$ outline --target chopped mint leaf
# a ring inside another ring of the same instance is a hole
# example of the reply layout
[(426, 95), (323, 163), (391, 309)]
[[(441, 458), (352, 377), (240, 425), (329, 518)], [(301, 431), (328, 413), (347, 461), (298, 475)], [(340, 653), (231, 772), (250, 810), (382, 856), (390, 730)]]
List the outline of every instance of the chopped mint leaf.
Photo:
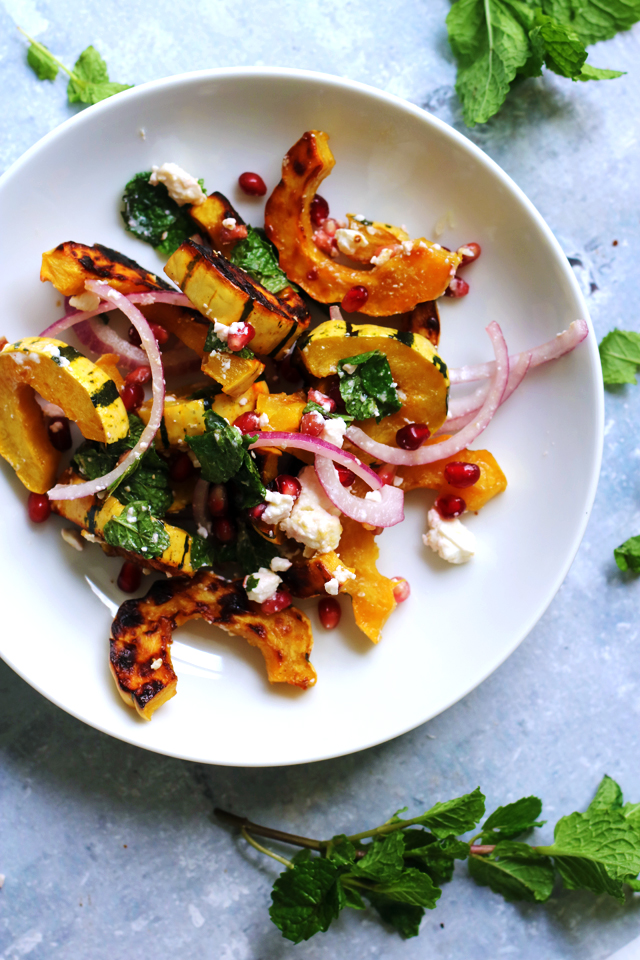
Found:
[(537, 821), (542, 809), (542, 802), (536, 797), (530, 796), (507, 805), (498, 807), (488, 818), (482, 826), (482, 844), (494, 844), (504, 840), (511, 840), (535, 827), (542, 827), (546, 821)]
[(170, 545), (170, 538), (162, 523), (153, 517), (148, 503), (141, 501), (134, 501), (125, 506), (121, 514), (108, 520), (104, 528), (104, 538), (108, 544), (138, 554), (144, 558), (152, 558), (160, 556)]
[(37, 75), (38, 79), (42, 81), (47, 80), (51, 81), (55, 80), (59, 72), (60, 67), (56, 59), (44, 45), (36, 41), (32, 41), (28, 49), (27, 56), (27, 62)]
[(640, 536), (635, 536), (630, 538), (618, 547), (614, 549), (614, 557), (617, 565), (622, 572), (631, 571), (634, 573), (640, 573)]
[(346, 423), (351, 423), (355, 419), (347, 414), (343, 414), (327, 411), (319, 404), (314, 401), (309, 401), (303, 410), (303, 415), (312, 412), (320, 413), (325, 418), (334, 419), (339, 418), (345, 420)]
[(223, 352), (231, 354), (244, 359), (250, 359), (255, 356), (252, 350), (246, 346), (239, 351), (231, 351), (227, 343), (215, 334), (214, 329), (214, 324), (211, 322), (204, 345), (204, 353), (219, 352)]
[(544, 12), (569, 25), (585, 44), (592, 44), (601, 40), (610, 39), (619, 31), (627, 30), (640, 19), (640, 5), (637, 0), (606, 0), (606, 4), (599, 0), (541, 0), (540, 5)]
[(599, 350), (603, 373), (604, 385), (637, 384), (635, 374), (640, 364), (640, 334), (633, 331), (620, 330), (616, 328), (604, 337), (599, 346)]
[(225, 483), (235, 475), (243, 464), (246, 452), (242, 435), (238, 429), (230, 426), (227, 421), (212, 410), (206, 410), (204, 417), (206, 433), (186, 437), (186, 441), (195, 454), (201, 465), (203, 479), (213, 483)]
[(377, 911), (383, 920), (398, 931), (406, 939), (413, 937), (418, 935), (421, 921), (424, 915), (424, 907), (396, 901), (370, 892), (366, 894), (371, 904)]
[(245, 588), (247, 592), (254, 590), (259, 584), (259, 578), (252, 575), (248, 577), (248, 578), (245, 584)]
[(292, 285), (280, 267), (276, 248), (266, 237), (263, 232), (247, 226), (248, 236), (236, 243), (229, 258), (233, 264), (243, 269), (253, 278), (273, 294), (277, 294), (287, 287)]
[(126, 228), (140, 239), (150, 244), (163, 254), (169, 256), (194, 233), (194, 226), (185, 207), (181, 207), (171, 198), (165, 185), (160, 183), (154, 186), (148, 182), (152, 171), (137, 173), (127, 184), (123, 196), (124, 209), (122, 215)]
[(240, 568), (244, 576), (254, 573), (261, 567), (269, 568), (273, 557), (280, 555), (277, 546), (269, 542), (251, 526), (238, 518), (236, 519), (237, 533), (236, 539), (228, 543), (222, 543), (213, 537), (203, 538), (196, 534), (192, 536), (191, 561), (194, 570), (206, 567), (215, 567), (232, 564)]
[(471, 855), (468, 862), (470, 874), (480, 885), (489, 886), (492, 891), (501, 894), (507, 901), (518, 901), (541, 902), (547, 900), (553, 891), (554, 881), (554, 868), (549, 858), (538, 854), (526, 844), (502, 841), (489, 856), (481, 856)]
[(345, 904), (345, 897), (338, 879), (339, 870), (330, 860), (315, 858), (295, 865), (281, 874), (274, 884), (272, 895), (272, 905), (269, 911), (272, 921), (281, 930), (284, 937), (297, 944), (319, 932), (325, 932)]
[(339, 866), (351, 867), (356, 857), (356, 848), (352, 842), (343, 834), (332, 838), (331, 845), (328, 849), (326, 856)]
[[(623, 795), (620, 786), (611, 778), (606, 774), (600, 783), (593, 799), (588, 808), (587, 813), (594, 813), (600, 810), (620, 809), (623, 805)], [(636, 807), (639, 805), (631, 805)]]
[(365, 896), (370, 897), (370, 893), (377, 897), (382, 897), (386, 899), (429, 909), (434, 909), (442, 891), (434, 885), (430, 877), (425, 873), (413, 867), (404, 869), (396, 878), (377, 883), (363, 891)]
[(339, 387), (348, 415), (358, 420), (362, 420), (375, 417), (378, 423), (383, 417), (398, 411), (402, 405), (393, 381), (387, 357), (379, 349), (340, 360), (338, 364)]

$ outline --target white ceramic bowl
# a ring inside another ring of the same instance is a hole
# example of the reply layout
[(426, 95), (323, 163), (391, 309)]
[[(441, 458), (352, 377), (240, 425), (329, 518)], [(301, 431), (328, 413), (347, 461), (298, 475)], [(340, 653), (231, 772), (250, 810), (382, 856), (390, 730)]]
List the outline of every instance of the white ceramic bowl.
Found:
[[(475, 445), (492, 450), (509, 478), (509, 489), (468, 521), (480, 545), (474, 561), (460, 568), (447, 565), (421, 545), (430, 493), (409, 495), (406, 522), (381, 536), (381, 571), (409, 578), (413, 595), (389, 620), (383, 641), (375, 647), (355, 629), (347, 600), (340, 629), (326, 633), (317, 621), (315, 600), (302, 604), (313, 620), (318, 684), (308, 691), (267, 684), (260, 652), (210, 626), (197, 622), (177, 632), (173, 653), (179, 694), (146, 723), (121, 702), (108, 671), (108, 641), (112, 611), (125, 598), (114, 585), (121, 562), (105, 558), (97, 546), (77, 553), (61, 540), (59, 518), (37, 528), (26, 520), (25, 492), (6, 463), (0, 468), (3, 606), (2, 656), (25, 680), (59, 706), (93, 726), (146, 749), (204, 762), (244, 765), (290, 764), (349, 753), (397, 736), (449, 707), (494, 670), (531, 630), (559, 588), (580, 543), (596, 489), (602, 445), (602, 386), (594, 333), (573, 355), (532, 373)], [(3, 292), (3, 331), (10, 338), (37, 333), (61, 314), (60, 297), (38, 279), (41, 252), (67, 239), (111, 246), (156, 270), (162, 267), (153, 250), (124, 231), (118, 209), (123, 186), (134, 173), (166, 161), (176, 162), (228, 196), (248, 221), (260, 224), (264, 203), (240, 195), (236, 179), (243, 170), (259, 171), (271, 188), (278, 181), (281, 157), (305, 129), (328, 130), (337, 165), (322, 190), (337, 217), (348, 211), (406, 225), (412, 236), (433, 237), (434, 225), (449, 212), (451, 225), (439, 239), (450, 248), (472, 240), (482, 244), (482, 258), (466, 272), (472, 291), (464, 301), (443, 300), (441, 353), (450, 365), (482, 361), (492, 356), (484, 328), (490, 319), (500, 322), (512, 352), (545, 341), (587, 310), (562, 250), (533, 206), (501, 169), (461, 135), (413, 105), (360, 84), (305, 71), (243, 68), (207, 71), (149, 83), (84, 111), (35, 144), (0, 180), (0, 286)]]

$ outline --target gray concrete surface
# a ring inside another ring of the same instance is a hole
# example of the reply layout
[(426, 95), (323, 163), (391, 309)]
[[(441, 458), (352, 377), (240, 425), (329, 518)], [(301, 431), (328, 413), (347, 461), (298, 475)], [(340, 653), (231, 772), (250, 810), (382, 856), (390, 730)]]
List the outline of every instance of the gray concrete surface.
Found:
[[(631, 387), (608, 392), (604, 465), (596, 504), (581, 550), (557, 598), (529, 638), (489, 680), (442, 716), (398, 740), (347, 758), (296, 768), (253, 770), (199, 766), (145, 753), (85, 727), (40, 697), (5, 666), (0, 666), (1, 871), (7, 877), (0, 895), (0, 960), (145, 960), (148, 956), (194, 960), (274, 960), (281, 957), (479, 960), (513, 957), (525, 960), (601, 960), (637, 936), (640, 926), (640, 897), (621, 907), (608, 899), (564, 892), (544, 906), (511, 905), (470, 881), (463, 865), (415, 940), (404, 942), (374, 918), (347, 911), (329, 933), (297, 947), (283, 941), (268, 919), (269, 887), (277, 871), (210, 817), (214, 803), (248, 814), (255, 820), (318, 836), (378, 822), (406, 802), (412, 809), (481, 785), (492, 804), (503, 803), (534, 791), (543, 798), (548, 820), (585, 806), (604, 771), (618, 779), (630, 800), (640, 800), (639, 736), (640, 693), (639, 580), (619, 574), (611, 549), (640, 529), (638, 416), (640, 389)], [(112, 79), (133, 83), (198, 68), (244, 64), (285, 65), (318, 69), (368, 82), (420, 104), (467, 134), (503, 166), (538, 207), (578, 266), (599, 338), (615, 325), (639, 330), (637, 252), (639, 244), (640, 28), (597, 47), (596, 65), (629, 70), (628, 76), (608, 83), (575, 84), (550, 75), (521, 85), (499, 117), (472, 132), (463, 129), (453, 87), (455, 73), (444, 29), (446, 0), (257, 2), (125, 3), (121, 0), (0, 0), (0, 170), (71, 113), (62, 84), (38, 83), (25, 65), (25, 48), (13, 20), (38, 36), (69, 63), (91, 42), (109, 63)]]

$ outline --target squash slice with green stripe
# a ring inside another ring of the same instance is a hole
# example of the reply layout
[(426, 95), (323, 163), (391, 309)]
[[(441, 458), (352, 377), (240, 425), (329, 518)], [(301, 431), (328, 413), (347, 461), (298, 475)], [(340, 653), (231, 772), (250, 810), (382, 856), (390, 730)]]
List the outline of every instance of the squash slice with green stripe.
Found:
[(46, 400), (61, 407), (68, 418), (76, 422), (85, 438), (106, 443), (112, 443), (128, 435), (129, 429), (128, 417), (115, 383), (101, 368), (61, 341), (49, 338), (28, 337), (6, 345), (0, 353), (0, 453), (16, 471), (19, 478), (30, 491), (43, 494), (54, 485), (60, 456), (51, 443), (42, 411), (36, 400), (36, 392)]

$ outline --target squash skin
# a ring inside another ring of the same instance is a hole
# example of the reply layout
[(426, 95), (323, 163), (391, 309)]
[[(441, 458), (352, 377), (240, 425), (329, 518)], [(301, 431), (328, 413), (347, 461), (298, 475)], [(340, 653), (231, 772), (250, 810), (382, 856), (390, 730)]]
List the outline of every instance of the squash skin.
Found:
[(35, 390), (47, 400), (60, 406), (68, 418), (76, 422), (85, 438), (110, 443), (125, 437), (129, 431), (128, 417), (116, 385), (104, 370), (62, 342), (51, 338), (29, 337), (6, 345), (0, 353), (0, 453), (14, 468), (19, 478), (30, 491), (43, 494), (53, 486), (60, 458), (51, 443), (42, 413), (35, 400)]
[(41, 281), (49, 281), (65, 296), (73, 296), (85, 293), (85, 280), (105, 280), (115, 289), (124, 294), (140, 293), (152, 290), (173, 289), (163, 280), (119, 252), (98, 244), (89, 246), (69, 240), (42, 254)]
[[(285, 682), (306, 689), (316, 682), (316, 673), (309, 660), (313, 642), (310, 623), (305, 614), (293, 606), (271, 616), (260, 612), (257, 605), (248, 601), (240, 584), (222, 581), (210, 572), (202, 571), (191, 580), (180, 578), (155, 583), (144, 598), (129, 600), (122, 604), (113, 622), (110, 644), (110, 668), (122, 699), (145, 719), (150, 719), (154, 711), (176, 693), (177, 677), (173, 669), (169, 652), (173, 629), (192, 619), (203, 619), (259, 648), (264, 657), (269, 683)], [(151, 664), (159, 658), (163, 661), (158, 670), (151, 670)]]
[(326, 133), (313, 130), (306, 132), (288, 152), (282, 164), (282, 178), (267, 202), (265, 213), (265, 231), (279, 251), (281, 267), (292, 282), (298, 285), (316, 300), (325, 303), (339, 303), (353, 286), (364, 285), (370, 296), (359, 312), (371, 316), (387, 316), (412, 310), (418, 303), (435, 299), (444, 293), (461, 260), (458, 254), (449, 252), (423, 238), (413, 241), (411, 248), (368, 270), (354, 268), (339, 263), (320, 250), (313, 240), (313, 229), (310, 217), (311, 202), (335, 164)]
[[(367, 434), (383, 444), (395, 445), (396, 432), (409, 423), (426, 423), (433, 434), (446, 420), (449, 381), (446, 365), (436, 353), (431, 343), (418, 334), (403, 333), (393, 329), (369, 324), (355, 325), (349, 322), (330, 320), (318, 326), (305, 337), (299, 347), (301, 357), (308, 371), (317, 378), (325, 378), (336, 374), (338, 360), (378, 349), (387, 356), (393, 378), (404, 397), (401, 410), (385, 417), (377, 424), (374, 418), (357, 423)], [(359, 453), (360, 458), (366, 459), (366, 455)]]

